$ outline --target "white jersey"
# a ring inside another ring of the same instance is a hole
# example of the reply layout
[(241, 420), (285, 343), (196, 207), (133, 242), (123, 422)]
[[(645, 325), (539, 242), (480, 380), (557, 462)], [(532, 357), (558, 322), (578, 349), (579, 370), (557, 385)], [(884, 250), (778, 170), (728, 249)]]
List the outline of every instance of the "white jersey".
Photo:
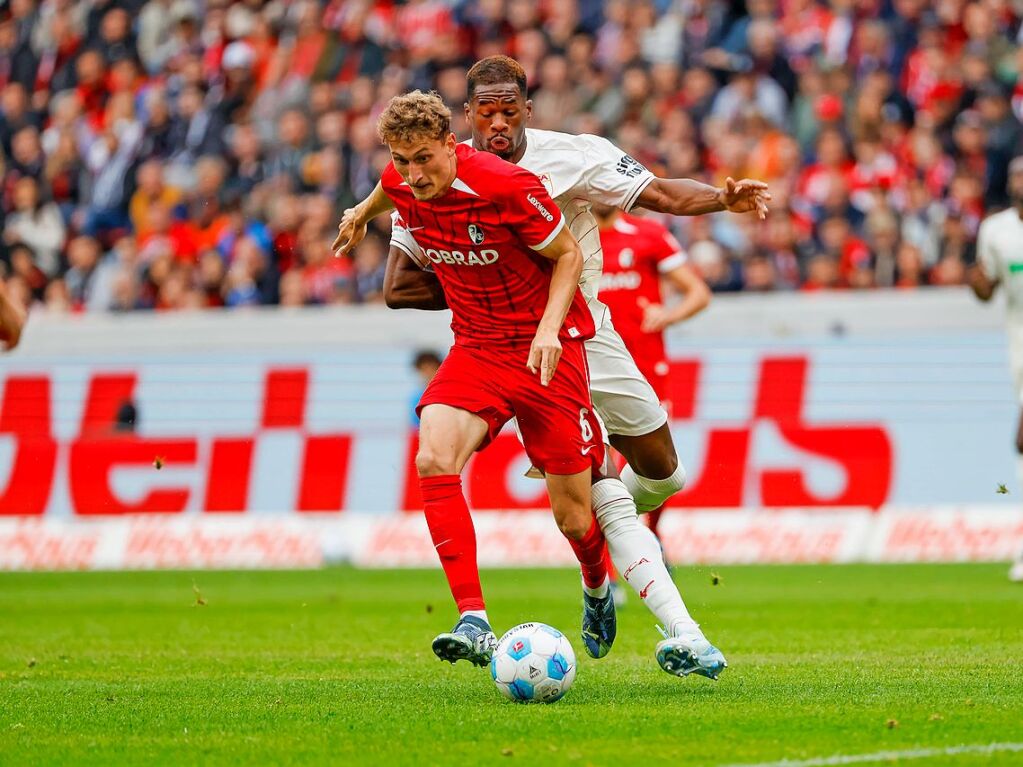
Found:
[[(526, 151), (518, 164), (537, 176), (560, 208), (572, 233), (580, 244), (584, 259), (580, 288), (599, 325), (605, 313), (603, 305), (597, 301), (603, 262), (598, 226), (590, 210), (590, 202), (599, 202), (629, 211), (645, 188), (654, 178), (652, 173), (605, 138), (589, 134), (575, 135), (546, 130), (526, 129)], [(391, 244), (402, 249), (420, 265), (424, 265), (413, 236), (403, 228), (394, 226), (392, 230)]]
[(1017, 210), (1011, 208), (986, 218), (980, 226), (978, 237), (978, 262), (989, 279), (999, 281), (1007, 297), (1008, 317), (1010, 324), (1023, 326), (1023, 223)]

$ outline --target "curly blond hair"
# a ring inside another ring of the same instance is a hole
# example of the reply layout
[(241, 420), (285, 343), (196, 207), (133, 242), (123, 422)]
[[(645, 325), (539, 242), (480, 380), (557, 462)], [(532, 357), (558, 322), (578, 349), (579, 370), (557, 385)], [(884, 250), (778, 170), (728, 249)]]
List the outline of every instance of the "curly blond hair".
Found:
[(450, 133), (451, 119), (451, 112), (436, 92), (425, 93), (419, 90), (393, 97), (378, 119), (377, 132), (383, 142), (413, 143), (425, 139), (444, 139)]

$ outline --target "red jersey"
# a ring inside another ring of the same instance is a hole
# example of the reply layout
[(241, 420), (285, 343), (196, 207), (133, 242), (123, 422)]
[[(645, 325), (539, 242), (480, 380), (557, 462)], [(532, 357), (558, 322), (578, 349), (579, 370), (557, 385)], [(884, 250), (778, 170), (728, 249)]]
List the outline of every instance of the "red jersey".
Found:
[(645, 302), (660, 304), (662, 300), (660, 275), (676, 268), (688, 260), (680, 244), (666, 227), (655, 221), (622, 213), (611, 228), (601, 229), (600, 236), (604, 261), (599, 300), (609, 307), (614, 325), (641, 371), (654, 384), (654, 378), (667, 370), (663, 333), (645, 333), (641, 329), (644, 312), (641, 304)]
[[(547, 304), (554, 262), (535, 252), (547, 246), (565, 225), (563, 216), (535, 174), (492, 155), (461, 144), (456, 147), (457, 167), (455, 180), (447, 192), (436, 199), (417, 201), (391, 162), (385, 170), (380, 183), (397, 208), (398, 218), (395, 223), (413, 235), (422, 255), (438, 277), (453, 315), (452, 326), (456, 345), (530, 345)], [(559, 336), (564, 340), (587, 340), (595, 333), (592, 317), (578, 288)]]

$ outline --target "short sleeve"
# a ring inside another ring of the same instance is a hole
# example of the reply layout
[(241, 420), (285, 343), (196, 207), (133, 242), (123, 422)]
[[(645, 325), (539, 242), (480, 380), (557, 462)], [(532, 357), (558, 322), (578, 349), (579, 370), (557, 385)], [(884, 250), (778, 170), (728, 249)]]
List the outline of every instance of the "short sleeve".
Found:
[(392, 225), (391, 232), (390, 245), (403, 251), (421, 269), (425, 271), (433, 271), (430, 261), (426, 258), (411, 232), (409, 232), (405, 223), (397, 211), (392, 211), (391, 216)]
[(628, 212), (632, 209), (641, 193), (654, 178), (653, 174), (640, 163), (605, 138), (592, 135), (585, 134), (577, 137), (579, 148), (583, 155), (584, 170), (581, 181), (586, 199), (617, 207)]
[(675, 237), (667, 228), (663, 228), (656, 237), (656, 260), (658, 272), (662, 274), (668, 273), (688, 262), (688, 257), (684, 249)]
[(991, 220), (990, 218), (982, 222), (979, 229), (977, 243), (977, 260), (988, 279), (996, 282), (1000, 277), (1000, 272), (998, 260), (998, 255), (993, 243)]
[(503, 223), (509, 226), (525, 244), (534, 250), (542, 250), (550, 244), (566, 224), (563, 215), (538, 178), (527, 170), (509, 165), (510, 178), (497, 180), (499, 186), (497, 193), (501, 207)]

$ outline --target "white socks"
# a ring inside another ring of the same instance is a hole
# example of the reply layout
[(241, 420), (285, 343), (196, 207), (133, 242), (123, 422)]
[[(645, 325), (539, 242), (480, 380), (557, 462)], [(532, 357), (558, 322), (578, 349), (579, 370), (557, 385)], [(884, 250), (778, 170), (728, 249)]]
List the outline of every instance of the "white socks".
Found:
[(651, 479), (640, 476), (628, 464), (621, 473), (621, 480), (634, 500), (637, 512), (646, 513), (658, 508), (670, 497), (684, 488), (686, 481), (686, 471), (680, 462), (675, 471), (671, 476), (664, 479)]
[(466, 611), (460, 614), (460, 619), (464, 618), (467, 616), (472, 616), (482, 620), (490, 625), (489, 619), (485, 610), (469, 610), (471, 611)]
[(600, 586), (593, 588), (588, 587), (583, 582), (583, 590), (587, 595), (595, 598), (602, 599), (607, 595), (609, 589), (610, 581), (610, 577), (605, 577), (604, 581)]
[(638, 594), (648, 608), (661, 622), (671, 636), (696, 625), (687, 610), (679, 592), (668, 572), (663, 560), (660, 546), (654, 534), (638, 520), (635, 503), (626, 486), (619, 479), (603, 479), (592, 485), (592, 502), (594, 513), (604, 533), (613, 563), (621, 575)]

